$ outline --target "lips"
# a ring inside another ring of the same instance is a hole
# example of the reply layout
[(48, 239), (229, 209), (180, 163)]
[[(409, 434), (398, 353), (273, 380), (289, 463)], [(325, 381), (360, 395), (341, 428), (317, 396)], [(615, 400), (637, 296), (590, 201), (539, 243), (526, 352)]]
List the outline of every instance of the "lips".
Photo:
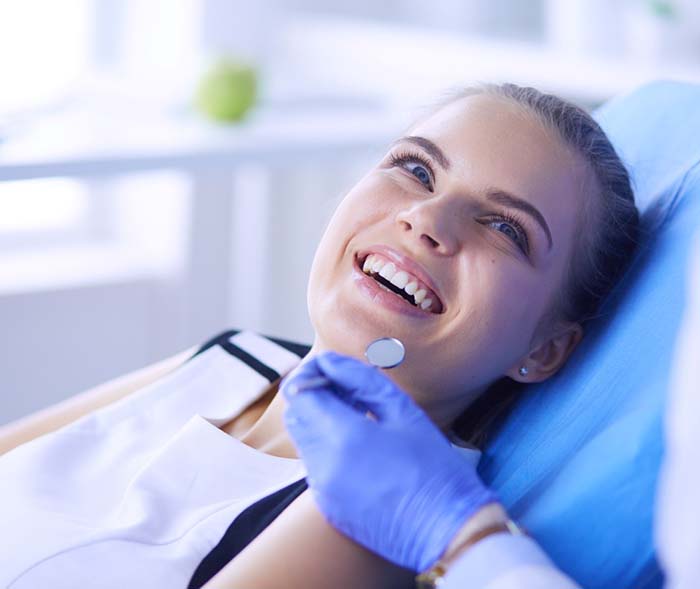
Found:
[(377, 244), (361, 250), (357, 252), (356, 257), (359, 262), (360, 267), (368, 255), (375, 253), (387, 258), (395, 264), (400, 269), (404, 270), (419, 280), (429, 290), (427, 297), (433, 297), (439, 304), (439, 309), (438, 313), (443, 313), (446, 307), (443, 299), (434, 281), (428, 272), (419, 264), (404, 254), (395, 249), (383, 244)]
[(358, 264), (358, 259), (355, 255), (353, 259), (353, 265), (352, 278), (354, 283), (361, 293), (373, 303), (400, 314), (408, 318), (413, 318), (421, 321), (436, 316), (433, 312), (415, 306), (396, 293), (384, 287), (374, 278), (365, 273), (362, 268)]

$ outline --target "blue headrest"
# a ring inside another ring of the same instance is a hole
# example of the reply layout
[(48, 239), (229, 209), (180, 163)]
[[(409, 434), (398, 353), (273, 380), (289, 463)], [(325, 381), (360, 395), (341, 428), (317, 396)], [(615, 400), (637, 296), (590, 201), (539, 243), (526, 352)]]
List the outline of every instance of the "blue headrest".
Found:
[(642, 219), (643, 236), (640, 250), (622, 281), (608, 299), (564, 369), (548, 381), (528, 388), (487, 445), (479, 470), (484, 478), (499, 494), (510, 513), (526, 527), (561, 569), (587, 588), (661, 587), (662, 578), (654, 553), (652, 529), (656, 481), (663, 453), (663, 412), (676, 335), (683, 309), (684, 279), (692, 235), (700, 228), (700, 86), (670, 82), (656, 82), (613, 100), (593, 113), (629, 169)]

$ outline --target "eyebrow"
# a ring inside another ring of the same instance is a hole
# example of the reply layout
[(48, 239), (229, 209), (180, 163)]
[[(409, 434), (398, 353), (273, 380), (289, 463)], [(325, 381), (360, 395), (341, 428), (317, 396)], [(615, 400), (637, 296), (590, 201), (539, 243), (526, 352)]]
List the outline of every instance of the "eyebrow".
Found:
[[(487, 198), (505, 206), (518, 209), (532, 217), (540, 226), (546, 235), (548, 242), (548, 249), (551, 250), (553, 244), (551, 233), (544, 217), (537, 208), (526, 200), (504, 190), (498, 188), (490, 187), (485, 192)], [(424, 150), (446, 171), (451, 170), (451, 162), (440, 148), (433, 142), (425, 137), (417, 136), (404, 136), (392, 142), (391, 147), (402, 142), (409, 142), (419, 146)]]
[(449, 171), (451, 168), (451, 163), (444, 153), (435, 143), (428, 139), (420, 136), (404, 136), (390, 143), (392, 147), (401, 142), (408, 142), (416, 144), (423, 149), (432, 157), (436, 160), (445, 171)]
[(527, 201), (501, 189), (493, 188), (486, 191), (486, 197), (507, 207), (516, 208), (534, 218), (541, 227), (546, 235), (548, 242), (548, 250), (551, 250), (553, 242), (549, 228), (543, 216), (536, 207)]

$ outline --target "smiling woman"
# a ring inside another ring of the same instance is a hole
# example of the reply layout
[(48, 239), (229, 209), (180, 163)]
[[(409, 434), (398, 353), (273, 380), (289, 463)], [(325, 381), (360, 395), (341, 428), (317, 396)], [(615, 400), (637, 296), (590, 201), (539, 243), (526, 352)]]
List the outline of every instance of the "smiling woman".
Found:
[[(509, 84), (472, 87), (455, 94), (413, 125), (345, 196), (326, 227), (314, 257), (307, 290), (307, 307), (316, 336), (311, 347), (273, 346), (264, 338), (243, 334), (218, 338), (166, 378), (112, 408), (107, 406), (0, 459), (0, 476), (12, 483), (11, 504), (0, 505), (0, 523), (23, 521), (23, 526), (2, 525), (14, 533), (1, 547), (14, 587), (35, 586), (40, 579), (51, 579), (52, 585), (70, 587), (111, 567), (120, 573), (101, 577), (101, 586), (141, 586), (240, 587), (412, 587), (413, 575), (350, 541), (323, 519), (301, 480), (303, 465), (284, 426), (285, 399), (277, 392), (280, 377), (326, 350), (362, 359), (367, 342), (386, 336), (399, 338), (405, 346), (405, 361), (387, 374), (452, 441), (483, 439), (490, 421), (526, 383), (541, 382), (559, 371), (583, 336), (585, 323), (621, 275), (635, 247), (638, 218), (627, 172), (603, 132), (587, 113), (557, 97)], [(91, 512), (65, 490), (66, 476), (81, 492), (107, 490), (119, 517), (104, 519), (110, 505)], [(211, 402), (215, 409), (230, 403), (231, 387), (241, 400), (225, 419), (201, 420), (189, 404)], [(108, 465), (133, 465), (140, 452), (152, 457), (152, 464), (134, 471), (134, 480), (109, 481), (122, 471)], [(197, 450), (236, 454), (228, 469), (216, 462), (196, 462)], [(33, 521), (40, 522), (49, 543), (18, 537), (20, 527), (31, 531)], [(229, 367), (226, 352), (259, 373), (256, 380)], [(58, 472), (43, 458), (56, 456), (58, 447), (69, 453)], [(215, 362), (205, 380), (192, 375)], [(49, 502), (39, 494), (54, 487), (56, 494)], [(126, 529), (121, 518), (134, 518), (138, 526)], [(103, 464), (99, 481), (86, 480)], [(88, 533), (97, 525), (99, 519), (99, 542)], [(200, 496), (205, 505), (192, 509), (192, 501)], [(255, 351), (267, 354), (268, 364), (255, 357)], [(6, 558), (21, 547), (23, 558)], [(261, 373), (269, 381), (254, 389)], [(158, 476), (143, 480), (151, 467)], [(69, 445), (71, 433), (82, 443)], [(184, 532), (173, 531), (185, 520)]]
[[(406, 342), (407, 362), (390, 375), (446, 430), (489, 388), (508, 383), (515, 392), (517, 383), (542, 381), (558, 371), (583, 335), (582, 325), (623, 270), (636, 242), (637, 215), (626, 171), (602, 131), (586, 112), (553, 96), (512, 85), (466, 88), (410, 127), (405, 137), (394, 142), (385, 158), (350, 191), (335, 212), (318, 247), (309, 282), (308, 309), (317, 334), (313, 352), (330, 348), (359, 358), (364, 342), (387, 333)], [(370, 273), (389, 267), (383, 278), (401, 285), (405, 274), (422, 278), (441, 302), (440, 314), (406, 314), (402, 319), (392, 312), (391, 299), (403, 300), (377, 288), (355, 288), (364, 284), (351, 269), (355, 253), (376, 255)], [(473, 431), (460, 430), (468, 439), (483, 428), (470, 421)]]

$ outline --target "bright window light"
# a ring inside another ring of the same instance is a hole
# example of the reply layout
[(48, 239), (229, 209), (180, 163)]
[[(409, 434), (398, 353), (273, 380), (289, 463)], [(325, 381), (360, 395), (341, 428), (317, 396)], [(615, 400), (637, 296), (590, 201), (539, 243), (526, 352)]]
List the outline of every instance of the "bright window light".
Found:
[(74, 179), (51, 179), (0, 182), (0, 234), (67, 229), (76, 226), (84, 221), (88, 205), (88, 192), (86, 186)]
[(57, 2), (42, 0), (24, 0), (13, 2), (0, 1), (0, 71), (2, 75), (2, 91), (0, 95), (0, 115), (29, 109), (49, 104), (63, 95), (77, 76), (83, 72), (88, 62), (92, 13), (90, 0), (68, 0)]

